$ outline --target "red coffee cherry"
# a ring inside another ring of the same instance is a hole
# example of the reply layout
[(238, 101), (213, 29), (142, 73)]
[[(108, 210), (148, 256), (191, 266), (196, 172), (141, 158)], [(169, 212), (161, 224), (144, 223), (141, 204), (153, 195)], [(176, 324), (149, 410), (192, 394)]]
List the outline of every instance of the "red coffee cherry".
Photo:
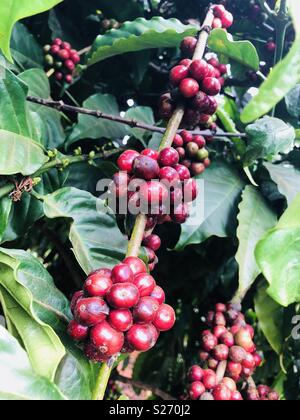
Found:
[(183, 79), (187, 78), (189, 74), (189, 70), (187, 67), (180, 65), (179, 65), (171, 69), (170, 76), (170, 81), (174, 86), (178, 86)]
[(147, 204), (149, 208), (154, 208), (165, 203), (168, 198), (168, 190), (164, 184), (157, 181), (150, 181), (146, 183), (145, 183), (141, 186), (139, 194), (141, 199), (143, 203)]
[(70, 58), (73, 62), (75, 65), (79, 64), (81, 60), (79, 54), (76, 52), (73, 53), (71, 52)]
[(189, 180), (191, 177), (189, 170), (184, 165), (178, 164), (174, 166), (174, 168), (179, 176), (179, 179), (182, 181)]
[(232, 14), (229, 12), (227, 11), (226, 10), (221, 18), (223, 27), (224, 28), (226, 29), (232, 26), (233, 22), (234, 19)]
[(221, 382), (224, 385), (232, 392), (235, 392), (237, 389), (236, 383), (232, 378), (224, 377)]
[(134, 161), (139, 155), (139, 153), (133, 150), (128, 150), (124, 152), (123, 152), (118, 159), (117, 163), (119, 168), (121, 171), (125, 171), (129, 173), (132, 173), (133, 171), (133, 167)]
[(216, 386), (212, 394), (214, 398), (214, 400), (219, 401), (230, 401), (232, 396), (232, 395), (231, 391), (227, 388), (227, 386), (223, 384), (220, 384)]
[(63, 60), (68, 60), (70, 58), (70, 54), (69, 50), (65, 49), (61, 49), (58, 53), (57, 55), (59, 55), (57, 56)]
[(227, 374), (233, 379), (237, 381), (239, 379), (242, 372), (242, 366), (240, 363), (236, 363), (231, 361), (229, 361), (227, 365)]
[(265, 385), (259, 385), (257, 388), (258, 394), (259, 392), (260, 397), (267, 397), (270, 392), (271, 392), (271, 388)]
[(62, 42), (63, 41), (59, 38), (55, 38), (53, 42), (53, 44), (55, 44), (59, 46), (61, 46)]
[(176, 316), (174, 310), (171, 306), (164, 304), (162, 304), (159, 308), (157, 312), (156, 316), (153, 322), (153, 324), (157, 329), (159, 331), (167, 331), (171, 329), (174, 325), (176, 321)]
[(57, 55), (60, 50), (60, 47), (59, 46), (55, 44), (56, 45), (52, 45), (51, 48), (51, 52), (53, 55)]
[(202, 380), (206, 390), (209, 390), (214, 389), (217, 384), (217, 379), (216, 374), (213, 370), (209, 369), (207, 369), (203, 371), (203, 380)]
[(201, 396), (205, 393), (205, 387), (202, 382), (196, 381), (189, 385), (188, 392), (191, 399), (192, 400), (199, 400)]
[(123, 198), (127, 196), (128, 192), (128, 187), (130, 179), (130, 178), (127, 172), (120, 172), (122, 171), (115, 173), (112, 179), (112, 183), (110, 187), (110, 190), (113, 195), (118, 198)]
[(244, 360), (242, 362), (242, 366), (245, 368), (253, 370), (256, 366), (255, 360), (253, 355), (249, 353), (246, 352)]
[(158, 162), (161, 167), (166, 167), (164, 166), (173, 167), (179, 162), (179, 156), (177, 151), (173, 148), (164, 148), (160, 153), (158, 158)]
[(193, 201), (197, 198), (198, 192), (198, 187), (196, 182), (195, 179), (188, 179), (184, 184), (184, 202), (189, 202)]
[(109, 307), (103, 299), (96, 297), (88, 298), (81, 299), (77, 302), (74, 313), (75, 318), (77, 322), (83, 325), (90, 326), (96, 325), (98, 323), (104, 321), (109, 313)]
[(203, 378), (203, 371), (201, 367), (197, 365), (195, 365), (191, 367), (188, 374), (188, 378), (190, 382), (194, 382), (201, 381)]
[(260, 367), (262, 364), (263, 360), (261, 356), (258, 354), (257, 353), (253, 354), (253, 356), (255, 361), (256, 367)]
[(75, 308), (77, 303), (80, 299), (84, 298), (84, 293), (83, 291), (79, 291), (75, 293), (72, 298), (70, 306), (71, 308), (72, 313), (74, 314)]
[(91, 339), (92, 343), (101, 354), (106, 357), (110, 357), (120, 352), (123, 346), (124, 342), (124, 334), (116, 330), (108, 323), (108, 322), (104, 321), (99, 324), (95, 326), (91, 329)]
[(147, 296), (146, 297), (142, 297), (134, 309), (133, 314), (136, 323), (151, 323), (155, 318), (157, 314), (160, 305), (159, 304), (154, 298)]
[(129, 330), (131, 327), (133, 323), (133, 317), (131, 311), (128, 309), (117, 309), (111, 311), (107, 320), (112, 327), (116, 330), (121, 332), (125, 332)]
[(220, 18), (222, 18), (224, 14), (226, 11), (225, 7), (223, 6), (225, 5), (215, 5), (213, 8), (213, 12), (215, 17)]
[(184, 66), (188, 68), (189, 68), (193, 61), (194, 60), (188, 59), (184, 59), (180, 61), (179, 64), (180, 65)]
[(145, 246), (151, 249), (156, 252), (157, 251), (160, 249), (161, 245), (161, 240), (159, 236), (154, 234), (147, 236), (143, 241), (144, 246)]
[(74, 320), (72, 320), (69, 324), (68, 329), (68, 333), (73, 340), (78, 341), (83, 341), (87, 339), (88, 337), (89, 331), (89, 327), (81, 325)]
[(147, 324), (146, 325), (140, 324), (135, 324), (129, 330), (126, 337), (128, 345), (133, 349), (141, 352), (145, 352), (149, 350), (154, 347), (157, 341), (159, 334), (153, 325)]
[(144, 149), (141, 153), (142, 156), (146, 156), (155, 160), (159, 159), (158, 158), (159, 152), (155, 150), (148, 148), (149, 149)]
[(186, 98), (192, 98), (196, 96), (199, 91), (199, 85), (197, 81), (195, 79), (191, 78), (185, 78), (180, 82), (179, 89), (182, 95)]
[(182, 41), (181, 46), (181, 51), (183, 55), (184, 56), (188, 57), (192, 57), (195, 51), (197, 44), (197, 39), (193, 37), (187, 37)]
[(206, 144), (206, 141), (204, 137), (200, 135), (196, 135), (195, 137), (194, 135), (193, 141), (197, 144), (199, 148), (203, 148)]
[(202, 90), (209, 95), (214, 96), (219, 94), (221, 90), (221, 86), (219, 80), (213, 77), (208, 77), (204, 79), (202, 83)]
[(203, 163), (192, 163), (191, 167), (191, 171), (194, 176), (197, 176), (201, 174), (205, 171), (205, 167)]
[(156, 282), (152, 276), (146, 273), (142, 273), (137, 275), (136, 275), (134, 279), (134, 285), (138, 288), (140, 295), (140, 297), (150, 296), (153, 292), (156, 286)]
[(194, 108), (200, 112), (204, 112), (204, 113), (208, 112), (208, 111), (210, 107), (210, 102), (209, 98), (207, 94), (201, 91), (199, 91), (194, 98), (193, 98), (191, 103)]
[(111, 306), (117, 309), (129, 309), (133, 307), (138, 303), (140, 296), (138, 289), (134, 284), (130, 283), (118, 283), (113, 285), (107, 295), (107, 300)]
[(252, 340), (252, 338), (249, 332), (246, 328), (241, 328), (234, 337), (235, 339), (235, 343), (239, 346), (243, 348), (246, 352), (253, 353), (255, 350), (255, 346)]
[(160, 286), (155, 286), (153, 290), (150, 295), (152, 297), (158, 301), (161, 306), (165, 301), (165, 294), (163, 290)]
[(243, 401), (243, 398), (240, 392), (238, 391), (234, 391), (233, 393), (232, 391), (231, 400), (232, 401)]
[(55, 72), (55, 79), (58, 81), (62, 81), (64, 76), (63, 77), (63, 73), (59, 72)]
[(166, 167), (161, 168), (159, 173), (159, 177), (161, 181), (167, 181), (167, 183), (172, 184), (172, 185), (178, 183), (179, 179), (180, 180), (178, 172), (173, 168), (169, 166), (164, 166)]
[(217, 338), (209, 331), (204, 331), (202, 334), (202, 347), (205, 351), (210, 352), (217, 346), (218, 342)]
[(129, 265), (122, 263), (120, 263), (113, 268), (112, 272), (111, 279), (113, 283), (133, 283), (134, 279), (134, 275)]
[[(214, 326), (213, 332), (214, 336), (219, 339), (220, 339), (220, 341), (224, 344), (226, 344), (227, 343), (223, 343), (222, 336), (225, 334), (227, 334), (227, 330), (225, 326), (216, 326), (215, 328)], [(233, 339), (233, 343), (234, 345), (234, 341)]]
[(219, 66), (219, 70), (221, 74), (222, 75), (227, 74), (227, 66), (224, 64), (220, 64)]
[(90, 275), (87, 279), (84, 286), (84, 289), (87, 294), (92, 297), (105, 297), (112, 285), (112, 283), (111, 279), (105, 276), (100, 275), (96, 272)]
[(128, 265), (135, 276), (138, 274), (147, 272), (147, 268), (145, 263), (140, 259), (136, 257), (127, 257), (123, 262), (123, 263)]
[(229, 356), (232, 361), (236, 363), (241, 363), (245, 360), (246, 356), (246, 352), (245, 351), (242, 347), (238, 346), (234, 346), (232, 347), (231, 347), (229, 352)]
[(175, 148), (182, 147), (184, 143), (183, 139), (181, 135), (177, 134), (174, 138), (173, 143), (173, 145)]
[(199, 82), (206, 78), (209, 72), (208, 65), (206, 61), (202, 59), (198, 60), (194, 60), (189, 69), (190, 74), (192, 77), (194, 79)]
[(219, 361), (224, 361), (228, 359), (229, 350), (227, 346), (223, 344), (220, 344), (216, 346), (213, 351), (214, 358)]
[(181, 136), (183, 140), (184, 144), (186, 144), (192, 141), (193, 141), (193, 135), (189, 132), (187, 130), (183, 130), (181, 133)]
[(87, 342), (84, 348), (84, 352), (87, 359), (94, 363), (101, 363), (108, 360), (109, 357), (104, 355), (100, 353), (98, 349), (96, 349), (94, 345), (90, 342), (88, 344)]
[(227, 346), (230, 347), (234, 346), (234, 342), (235, 343), (233, 334), (227, 331), (228, 332), (226, 332), (220, 336), (220, 341)]
[(69, 59), (65, 61), (64, 64), (65, 67), (72, 72), (73, 72), (74, 68), (75, 70), (75, 65), (73, 61)]
[(188, 204), (183, 203), (176, 206), (176, 207), (171, 215), (171, 218), (174, 223), (179, 224), (184, 224), (188, 218), (189, 216), (189, 209), (187, 205)]
[(159, 174), (159, 166), (156, 160), (146, 156), (138, 156), (134, 161), (133, 167), (133, 171), (136, 177), (138, 177), (144, 179), (148, 181), (158, 178)]

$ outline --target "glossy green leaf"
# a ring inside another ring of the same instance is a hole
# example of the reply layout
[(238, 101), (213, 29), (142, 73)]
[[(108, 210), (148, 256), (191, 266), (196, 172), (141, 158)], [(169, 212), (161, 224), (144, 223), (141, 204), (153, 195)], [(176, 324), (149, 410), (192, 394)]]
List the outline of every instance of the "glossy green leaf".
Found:
[[(78, 120), (78, 124), (75, 125), (71, 134), (67, 142), (68, 147), (80, 139), (97, 139), (103, 137), (108, 139), (123, 138), (127, 133), (126, 127), (124, 125), (86, 115), (79, 115)], [(116, 100), (114, 96), (107, 94), (96, 94), (87, 99), (83, 104), (83, 107), (90, 109), (97, 110), (113, 115), (119, 115), (119, 108)]]
[(286, 197), (288, 204), (291, 204), (296, 197), (300, 190), (300, 171), (295, 168), (294, 166), (287, 163), (274, 164), (266, 162), (263, 164), (268, 171), (272, 180), (276, 183), (279, 191), (282, 195)]
[(1, 372), (0, 379), (0, 400), (30, 400), (34, 401), (38, 400), (43, 401), (52, 400), (64, 400), (63, 396), (57, 387), (47, 379), (36, 374), (33, 370), (31, 366), (26, 353), (15, 339), (0, 325), (0, 368)]
[(160, 48), (177, 47), (186, 36), (193, 35), (197, 35), (198, 27), (190, 25), (183, 25), (178, 19), (165, 19), (161, 17), (153, 17), (150, 21), (143, 18), (139, 18), (131, 22), (126, 22), (118, 29), (114, 29), (104, 34), (97, 37), (88, 56), (88, 66), (108, 58), (117, 55), (135, 51), (148, 50), (152, 48)]
[(233, 234), (234, 228), (233, 224), (236, 218), (237, 204), (245, 184), (236, 171), (229, 165), (223, 161), (218, 160), (214, 162), (204, 173), (199, 179), (204, 179), (204, 191), (200, 190), (199, 201), (203, 200), (204, 212), (203, 220), (199, 217), (196, 222), (190, 223), (188, 222), (182, 226), (180, 239), (176, 247), (177, 250), (181, 250), (188, 245), (201, 243), (211, 236), (226, 237)]
[(53, 7), (63, 0), (32, 0), (29, 2), (26, 0), (1, 0), (0, 7), (0, 14), (1, 18), (0, 25), (0, 47), (7, 58), (12, 62), (12, 59), (9, 47), (10, 43), (10, 39), (13, 27), (16, 22), (24, 18), (41, 13)]
[(265, 283), (261, 283), (256, 294), (255, 299), (255, 311), (259, 320), (259, 324), (265, 336), (275, 352), (278, 354), (282, 353), (284, 342), (283, 330), (284, 324), (284, 308), (272, 299), (267, 293), (267, 286)]
[(300, 37), (298, 37), (286, 57), (279, 63), (275, 66), (266, 80), (261, 86), (258, 93), (244, 109), (241, 115), (241, 120), (246, 124), (255, 120), (266, 114), (282, 100), (300, 81)]
[(87, 274), (100, 267), (112, 267), (122, 259), (126, 253), (127, 242), (119, 230), (115, 217), (109, 209), (105, 205), (103, 201), (94, 197), (90, 193), (73, 188), (64, 188), (45, 197), (44, 204), (45, 215), (50, 218), (64, 218), (71, 219), (70, 238), (75, 256), (80, 265)]
[(255, 47), (250, 41), (242, 40), (244, 41), (233, 41), (232, 36), (222, 29), (214, 29), (211, 34), (208, 41), (208, 45), (211, 50), (218, 54), (221, 54), (234, 61), (244, 66), (257, 71), (259, 68), (259, 57)]
[(287, 153), (293, 149), (295, 138), (295, 129), (280, 119), (267, 116), (246, 127), (246, 131), (249, 137), (246, 153), (244, 157), (244, 165), (247, 166), (251, 165), (255, 160), (260, 159), (272, 160), (278, 153)]
[(255, 254), (257, 262), (261, 270), (269, 284), (268, 294), (277, 302), (283, 306), (287, 306), (295, 302), (300, 302), (300, 284), (299, 280), (300, 276), (300, 193), (295, 199), (283, 215), (276, 227), (267, 233), (263, 239), (258, 243)]
[(46, 156), (42, 147), (31, 139), (5, 130), (0, 130), (0, 175), (9, 175), (21, 173), (23, 175), (31, 175), (39, 169), (48, 161), (48, 157)]
[(34, 68), (43, 68), (44, 57), (43, 52), (41, 47), (37, 41), (34, 37), (28, 30), (25, 25), (18, 22), (14, 27), (12, 34), (10, 47), (14, 62), (23, 70)]
[(300, 8), (298, 0), (288, 0), (288, 4), (289, 10), (294, 22), (294, 26), (297, 33), (300, 34)]
[[(43, 106), (31, 103), (27, 103), (31, 113), (32, 119), (36, 122), (38, 127), (40, 128), (38, 133), (40, 141), (47, 149), (52, 149), (61, 147), (64, 143), (65, 139), (64, 131), (61, 122), (61, 115), (59, 111)], [(34, 96), (45, 99), (51, 99), (49, 80), (44, 70), (38, 69), (30, 69), (20, 74), (19, 78), (25, 82), (28, 87), (28, 94)]]
[(239, 240), (239, 247), (236, 255), (236, 259), (239, 265), (239, 287), (237, 295), (242, 300), (260, 273), (260, 269), (257, 265), (254, 252), (257, 244), (264, 234), (276, 224), (277, 218), (275, 213), (271, 210), (258, 190), (251, 186), (247, 186), (244, 191), (242, 196), (242, 200), (239, 207), (240, 212), (238, 216), (239, 226), (237, 232), (237, 236)]
[(296, 118), (299, 118), (300, 114), (300, 84), (298, 84), (287, 94), (285, 98), (285, 102), (287, 107), (287, 109), (290, 115)]
[(12, 206), (12, 201), (10, 198), (6, 197), (5, 197), (0, 200), (0, 242), (1, 242), (6, 229), (8, 224), (9, 216)]
[[(148, 107), (136, 106), (138, 107), (133, 107), (129, 109), (126, 113), (125, 118), (130, 119), (152, 125), (155, 125), (155, 121), (153, 112), (152, 108)], [(147, 131), (136, 128), (132, 128), (132, 130), (129, 126), (127, 130), (129, 135), (132, 135), (138, 139), (142, 141), (143, 141), (145, 133), (146, 134), (150, 135), (152, 134)]]

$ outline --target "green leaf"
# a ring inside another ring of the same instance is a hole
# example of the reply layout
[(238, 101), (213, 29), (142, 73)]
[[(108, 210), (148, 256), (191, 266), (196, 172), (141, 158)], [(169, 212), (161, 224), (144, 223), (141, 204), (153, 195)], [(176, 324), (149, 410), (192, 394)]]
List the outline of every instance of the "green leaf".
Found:
[(255, 120), (268, 113), (272, 109), (300, 82), (300, 37), (298, 37), (294, 43), (287, 56), (279, 63), (275, 66), (266, 80), (261, 86), (258, 93), (243, 110), (241, 117), (242, 122), (246, 124)]
[(242, 41), (233, 41), (232, 36), (222, 29), (214, 29), (211, 34), (208, 41), (208, 47), (217, 54), (221, 54), (234, 61), (244, 66), (254, 70), (259, 70), (259, 66), (260, 62), (258, 54), (253, 44), (249, 41), (244, 40)]
[(0, 130), (0, 175), (9, 175), (21, 173), (23, 175), (31, 175), (39, 169), (48, 161), (48, 157), (46, 156), (42, 147), (31, 139), (5, 130)]
[[(9, 255), (6, 250), (2, 250), (0, 254), (0, 283), (2, 287), (1, 292), (7, 309), (6, 314), (22, 339), (27, 351), (33, 367), (37, 373), (48, 378), (49, 380), (53, 380), (55, 373), (60, 362), (65, 354), (65, 349), (57, 335), (51, 327), (40, 319), (41, 310), (39, 309), (42, 302), (38, 300), (38, 306), (36, 299), (45, 296), (41, 288), (45, 286), (45, 283), (40, 285), (34, 281), (33, 276), (37, 280), (41, 277), (26, 267), (27, 272), (24, 269), (24, 263)], [(54, 302), (55, 298), (59, 295), (58, 291), (52, 298), (48, 296), (48, 301)], [(34, 295), (29, 288), (28, 285), (31, 285)], [(45, 307), (46, 314), (50, 309)], [(13, 256), (15, 251), (11, 251)], [(55, 289), (53, 286), (51, 292)]]
[(0, 47), (7, 58), (12, 62), (12, 59), (9, 47), (10, 43), (10, 39), (13, 27), (16, 22), (26, 17), (32, 16), (46, 11), (50, 9), (62, 1), (63, 0), (32, 0), (29, 2), (26, 0), (1, 0), (0, 7), (0, 14), (1, 18), (0, 25)]
[(294, 26), (296, 31), (299, 36), (300, 32), (300, 15), (299, 4), (298, 0), (288, 0), (288, 4), (289, 10), (294, 22)]
[(300, 84), (298, 84), (286, 95), (285, 100), (287, 108), (287, 109), (290, 115), (296, 118), (299, 118), (300, 114)]
[(268, 294), (277, 302), (283, 306), (288, 306), (293, 303), (300, 301), (300, 285), (299, 281), (300, 275), (300, 193), (295, 199), (283, 215), (275, 228), (268, 232), (262, 240), (258, 243), (255, 253), (257, 262), (261, 270), (269, 284)]
[[(137, 107), (130, 108), (126, 113), (125, 118), (130, 119), (152, 125), (156, 124), (155, 123), (155, 121), (153, 112), (152, 108), (148, 107), (137, 106)], [(150, 135), (149, 131), (143, 130), (136, 128), (132, 128), (128, 127), (128, 134), (132, 135), (136, 138), (142, 141), (144, 140), (144, 136), (145, 134)]]
[(254, 252), (257, 244), (264, 234), (276, 224), (277, 218), (275, 213), (270, 209), (262, 196), (257, 189), (251, 186), (246, 186), (242, 196), (242, 200), (239, 207), (240, 212), (238, 216), (239, 226), (237, 232), (237, 236), (239, 240), (239, 247), (236, 255), (236, 259), (239, 265), (239, 288), (237, 294), (242, 300), (260, 273), (260, 269), (257, 265)]
[(14, 28), (12, 33), (11, 42), (11, 49), (12, 55), (14, 60), (17, 64), (22, 70), (33, 68), (43, 68), (44, 57), (42, 49), (34, 37), (23, 24), (17, 23)]
[(55, 384), (51, 383), (48, 379), (37, 375), (33, 370), (31, 366), (26, 353), (15, 339), (0, 325), (0, 368), (1, 372), (0, 379), (0, 400), (30, 400), (34, 401), (38, 400), (42, 401), (53, 400), (64, 400), (63, 396)]
[(246, 127), (246, 131), (249, 137), (246, 153), (244, 157), (244, 166), (250, 166), (255, 160), (260, 159), (272, 160), (277, 154), (290, 152), (294, 146), (295, 136), (295, 131), (293, 127), (288, 125), (283, 121), (277, 118), (265, 116), (265, 117)]
[(10, 198), (6, 197), (5, 197), (0, 200), (0, 243), (2, 239), (8, 224), (9, 216), (12, 206), (12, 201)]
[(264, 282), (260, 284), (255, 297), (255, 311), (258, 317), (260, 327), (268, 341), (273, 349), (277, 354), (281, 354), (283, 349), (284, 341), (283, 331), (284, 323), (284, 310), (282, 306), (281, 306), (271, 298), (268, 296), (267, 291), (268, 286)]
[[(96, 118), (91, 116), (83, 115), (79, 115), (78, 122), (74, 127), (72, 132), (67, 142), (67, 147), (69, 147), (78, 140), (85, 139), (97, 139), (103, 137), (109, 139), (123, 138), (128, 133), (124, 125), (110, 121)], [(119, 115), (120, 113), (117, 102), (114, 96), (107, 94), (96, 94), (87, 99), (83, 104), (83, 107), (88, 109), (97, 110), (113, 115)]]
[(109, 31), (103, 35), (99, 35), (94, 42), (91, 50), (88, 55), (88, 66), (108, 58), (117, 55), (135, 51), (148, 50), (152, 48), (160, 48), (177, 47), (186, 36), (193, 35), (197, 35), (198, 27), (190, 25), (183, 25), (178, 19), (165, 19), (161, 17), (153, 17), (150, 21), (143, 18), (139, 18), (131, 22), (125, 22), (120, 28)]
[[(37, 121), (40, 128), (39, 137), (41, 143), (48, 149), (60, 148), (64, 143), (65, 139), (64, 131), (61, 122), (61, 115), (59, 111), (43, 106), (31, 103), (28, 103), (28, 106), (31, 111), (32, 118)], [(30, 69), (20, 74), (19, 78), (25, 82), (29, 89), (28, 94), (34, 96), (45, 99), (51, 99), (49, 79), (44, 71), (40, 69)]]
[(295, 168), (294, 166), (287, 163), (274, 164), (266, 162), (263, 164), (268, 171), (270, 175), (272, 180), (276, 183), (279, 191), (282, 195), (286, 197), (288, 204), (291, 204), (296, 197), (300, 190), (300, 171)]
[(198, 219), (197, 223), (187, 223), (182, 225), (182, 229), (180, 239), (176, 247), (177, 250), (181, 250), (187, 246), (193, 244), (197, 244), (201, 243), (211, 236), (226, 237), (231, 235), (234, 230), (232, 223), (235, 219), (237, 208), (237, 202), (245, 185), (237, 172), (228, 164), (220, 160), (215, 162), (204, 172), (203, 176), (197, 179), (204, 179), (204, 192), (201, 191), (199, 200), (203, 201), (204, 209), (204, 215), (203, 220)]
[(64, 188), (45, 197), (44, 204), (45, 215), (50, 218), (62, 218), (71, 219), (70, 240), (73, 246), (73, 251), (78, 262), (86, 274), (100, 267), (112, 267), (125, 257), (127, 242), (119, 230), (117, 224), (116, 219), (111, 210), (106, 207), (103, 201), (94, 197), (90, 193), (73, 188)]

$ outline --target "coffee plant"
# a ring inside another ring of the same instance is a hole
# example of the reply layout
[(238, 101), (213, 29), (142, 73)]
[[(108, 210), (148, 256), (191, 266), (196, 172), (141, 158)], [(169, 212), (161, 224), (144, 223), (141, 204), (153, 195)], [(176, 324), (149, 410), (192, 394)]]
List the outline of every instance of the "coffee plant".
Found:
[(1, 0), (0, 5), (0, 400), (155, 400), (275, 401), (300, 399), (300, 77), (300, 6), (298, 0), (220, 0), (216, 5), (207, 0), (87, 0)]

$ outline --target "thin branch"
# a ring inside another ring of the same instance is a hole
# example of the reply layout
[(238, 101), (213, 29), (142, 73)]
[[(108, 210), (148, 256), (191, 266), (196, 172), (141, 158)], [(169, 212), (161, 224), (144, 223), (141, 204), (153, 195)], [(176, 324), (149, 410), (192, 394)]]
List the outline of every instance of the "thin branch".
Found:
[[(95, 117), (96, 118), (103, 119), (130, 126), (132, 128), (136, 128), (148, 131), (155, 132), (163, 134), (167, 132), (168, 128), (159, 127), (151, 125), (131, 119), (127, 119), (120, 116), (108, 114), (98, 110), (94, 110), (68, 105), (61, 101), (53, 101), (31, 96), (27, 96), (27, 101), (34, 103), (61, 111), (69, 112), (77, 114), (81, 114)], [(204, 130), (200, 131), (194, 131), (193, 134), (198, 135), (206, 136), (223, 137), (246, 137), (246, 133), (216, 133), (209, 130)], [(176, 122), (177, 127), (173, 139), (177, 132), (181, 132), (183, 130), (178, 130), (180, 123)]]
[(116, 381), (131, 385), (136, 388), (144, 390), (149, 390), (155, 395), (159, 397), (163, 400), (170, 401), (174, 401), (177, 399), (176, 398), (172, 396), (158, 388), (152, 385), (144, 383), (140, 381), (138, 381), (119, 375), (117, 375), (115, 379)]
[(223, 378), (224, 378), (227, 367), (227, 361), (223, 361), (219, 363), (216, 374), (217, 380), (218, 383), (222, 382)]

